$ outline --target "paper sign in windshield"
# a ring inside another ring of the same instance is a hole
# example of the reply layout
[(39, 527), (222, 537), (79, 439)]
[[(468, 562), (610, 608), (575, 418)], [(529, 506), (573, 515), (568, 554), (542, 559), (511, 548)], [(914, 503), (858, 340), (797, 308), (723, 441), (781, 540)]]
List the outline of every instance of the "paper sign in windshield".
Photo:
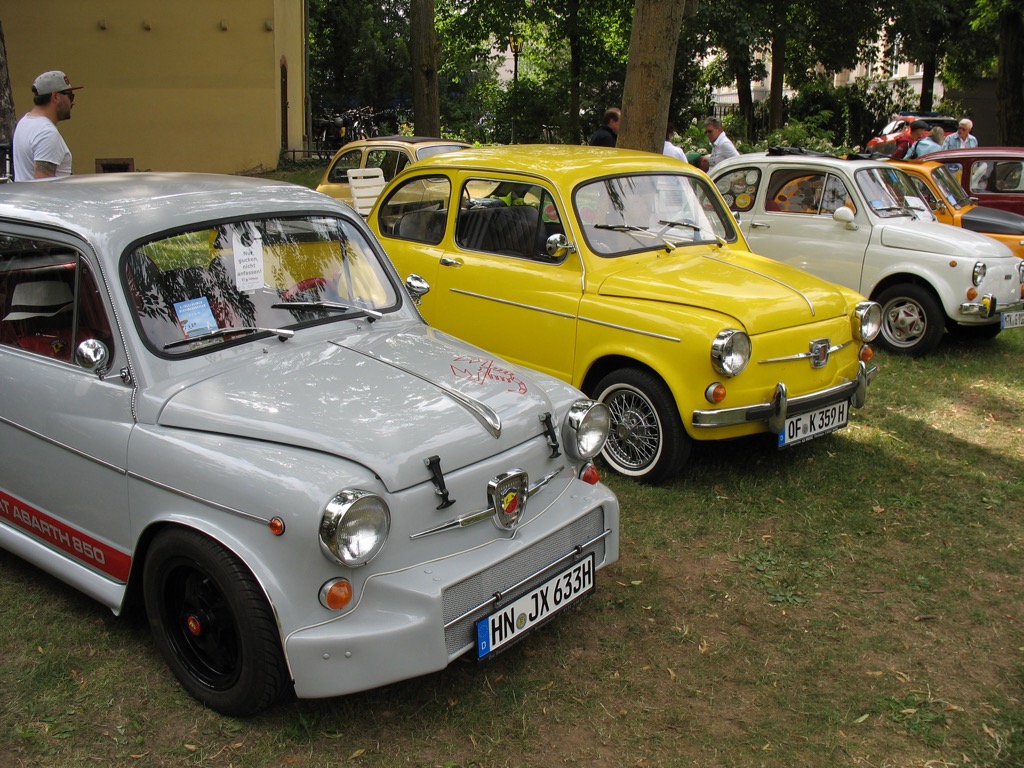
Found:
[(240, 232), (236, 230), (232, 232), (231, 239), (234, 262), (236, 287), (240, 291), (253, 291), (263, 288), (264, 284), (263, 254), (262, 239), (258, 235), (254, 236), (248, 232)]
[(186, 338), (192, 338), (216, 330), (218, 326), (207, 298), (201, 296), (200, 298), (174, 303), (174, 309), (180, 325)]

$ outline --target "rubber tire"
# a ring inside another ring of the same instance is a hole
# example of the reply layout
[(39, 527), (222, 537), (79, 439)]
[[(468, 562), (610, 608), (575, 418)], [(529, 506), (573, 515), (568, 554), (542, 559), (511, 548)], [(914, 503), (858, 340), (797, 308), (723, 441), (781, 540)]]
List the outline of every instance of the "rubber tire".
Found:
[[(143, 575), (143, 588), (147, 613), (156, 646), (181, 684), (193, 697), (216, 712), (235, 717), (246, 717), (274, 704), (291, 688), (274, 616), (260, 587), (245, 565), (217, 542), (191, 529), (175, 528), (159, 534), (147, 552)], [(189, 630), (188, 618), (198, 619), (198, 634)]]
[[(940, 343), (944, 334), (946, 317), (940, 303), (928, 289), (912, 284), (903, 284), (890, 287), (881, 292), (876, 299), (882, 308), (882, 324), (877, 340), (880, 345), (894, 353), (919, 357), (934, 351)], [(907, 327), (903, 329), (895, 328), (892, 322), (899, 318)]]
[(685, 432), (673, 397), (661, 379), (649, 371), (628, 367), (606, 375), (596, 386), (593, 397), (609, 407), (612, 416), (611, 431), (602, 453), (603, 458), (614, 471), (645, 483), (659, 483), (677, 475), (691, 454), (692, 440)]

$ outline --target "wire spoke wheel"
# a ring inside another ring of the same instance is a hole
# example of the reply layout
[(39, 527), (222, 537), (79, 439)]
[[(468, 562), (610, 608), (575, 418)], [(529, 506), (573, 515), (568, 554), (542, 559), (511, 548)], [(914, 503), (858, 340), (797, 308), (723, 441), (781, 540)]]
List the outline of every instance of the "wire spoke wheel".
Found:
[(611, 430), (602, 455), (613, 470), (645, 482), (656, 483), (677, 474), (690, 454), (691, 440), (684, 430), (674, 400), (665, 384), (651, 372), (638, 369), (625, 369), (607, 375), (596, 387), (596, 398), (608, 406), (611, 416)]

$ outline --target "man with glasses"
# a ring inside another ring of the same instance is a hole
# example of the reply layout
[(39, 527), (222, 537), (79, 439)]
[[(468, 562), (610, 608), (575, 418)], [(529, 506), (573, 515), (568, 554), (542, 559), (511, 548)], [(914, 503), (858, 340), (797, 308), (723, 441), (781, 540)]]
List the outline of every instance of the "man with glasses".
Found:
[(710, 154), (701, 156), (699, 162), (700, 168), (706, 172), (725, 159), (738, 156), (740, 153), (724, 131), (722, 122), (718, 118), (710, 117), (704, 121), (705, 134), (712, 147)]
[(970, 132), (973, 128), (973, 122), (967, 118), (963, 118), (959, 122), (957, 131), (944, 138), (942, 146), (943, 149), (975, 148), (979, 146), (977, 138)]
[(58, 122), (70, 119), (75, 97), (74, 91), (82, 86), (73, 86), (63, 71), (48, 71), (37, 77), (33, 85), (34, 107), (18, 121), (13, 137), (14, 181), (34, 181), (51, 179), (72, 175), (72, 154), (56, 127)]

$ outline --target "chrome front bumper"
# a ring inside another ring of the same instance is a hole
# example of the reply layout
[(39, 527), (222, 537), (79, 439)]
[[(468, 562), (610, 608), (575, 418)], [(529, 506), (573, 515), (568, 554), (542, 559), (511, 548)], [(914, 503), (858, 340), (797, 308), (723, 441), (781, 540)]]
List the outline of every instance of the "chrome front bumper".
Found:
[(768, 422), (768, 431), (777, 433), (783, 429), (787, 417), (810, 412), (819, 408), (851, 399), (853, 407), (862, 407), (866, 401), (867, 388), (877, 375), (877, 366), (868, 367), (864, 362), (860, 362), (857, 379), (821, 391), (792, 398), (788, 397), (786, 385), (779, 381), (770, 402), (732, 408), (713, 410), (694, 410), (692, 422), (695, 428), (714, 428), (748, 424), (754, 422)]
[(1017, 311), (1024, 309), (1024, 301), (1020, 301), (1004, 305), (999, 305), (997, 301), (991, 294), (983, 296), (980, 301), (962, 303), (959, 307), (958, 312), (960, 315), (977, 316), (984, 319), (996, 317), (1002, 312)]

